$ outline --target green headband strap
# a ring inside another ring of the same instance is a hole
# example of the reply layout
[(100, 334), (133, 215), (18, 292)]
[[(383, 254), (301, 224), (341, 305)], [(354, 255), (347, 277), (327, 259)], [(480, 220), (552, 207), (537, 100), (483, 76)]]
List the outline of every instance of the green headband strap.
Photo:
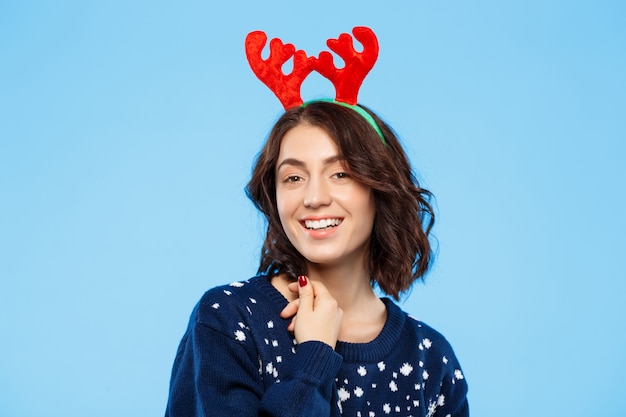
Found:
[(352, 105), (332, 99), (314, 99), (306, 102), (302, 104), (302, 107), (306, 107), (308, 104), (316, 102), (327, 102), (337, 104), (347, 108), (351, 109), (356, 112), (364, 118), (375, 130), (379, 136), (383, 144), (386, 146), (387, 144), (382, 131), (372, 116), (366, 110), (361, 107), (357, 105)]

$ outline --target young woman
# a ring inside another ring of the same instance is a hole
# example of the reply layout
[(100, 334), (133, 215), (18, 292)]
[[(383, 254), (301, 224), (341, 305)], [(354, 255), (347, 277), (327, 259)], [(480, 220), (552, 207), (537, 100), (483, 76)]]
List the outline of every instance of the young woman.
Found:
[(441, 334), (401, 310), (390, 298), (378, 298), (373, 287), (396, 299), (427, 271), (433, 257), (428, 237), (435, 217), (429, 203), (430, 193), (418, 185), (403, 149), (391, 129), (373, 113), (361, 106), (359, 111), (336, 102), (316, 101), (287, 110), (275, 125), (258, 159), (246, 192), (267, 219), (267, 230), (257, 277), (209, 290), (196, 306), (177, 353), (172, 374), (167, 416), (434, 416), (469, 416), (466, 381), (451, 347)]

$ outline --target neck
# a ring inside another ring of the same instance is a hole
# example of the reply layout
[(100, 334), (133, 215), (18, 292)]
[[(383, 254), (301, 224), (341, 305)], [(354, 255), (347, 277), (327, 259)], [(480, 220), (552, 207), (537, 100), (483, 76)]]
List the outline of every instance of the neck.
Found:
[(334, 266), (310, 264), (307, 269), (310, 280), (322, 282), (344, 312), (339, 336), (339, 340), (347, 342), (364, 343), (373, 340), (381, 331), (386, 319), (386, 308), (383, 302), (378, 298), (370, 284), (370, 276), (366, 269), (357, 265), (344, 265)]
[(371, 286), (369, 274), (365, 268), (345, 265), (334, 265), (334, 266), (314, 264), (308, 265), (308, 275), (311, 280), (322, 282), (344, 311), (344, 314), (349, 314), (353, 311), (357, 311), (369, 303), (378, 299)]

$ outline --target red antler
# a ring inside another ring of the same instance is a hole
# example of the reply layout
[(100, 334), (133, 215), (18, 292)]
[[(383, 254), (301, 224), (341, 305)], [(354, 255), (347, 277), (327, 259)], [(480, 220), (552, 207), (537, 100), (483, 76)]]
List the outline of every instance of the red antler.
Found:
[(327, 46), (344, 60), (345, 66), (341, 69), (335, 68), (332, 55), (325, 51), (320, 53), (314, 64), (314, 68), (322, 75), (334, 84), (336, 92), (335, 100), (356, 106), (359, 88), (366, 76), (377, 60), (379, 48), (377, 39), (373, 31), (366, 27), (355, 27), (352, 32), (354, 36), (363, 46), (363, 52), (359, 53), (354, 48), (352, 37), (346, 33), (341, 34), (338, 39), (328, 39)]
[[(298, 106), (303, 103), (300, 93), (300, 89), (304, 80), (313, 69), (311, 65), (315, 58), (307, 56), (305, 52), (301, 50), (296, 51), (293, 44), (283, 44), (280, 39), (275, 38), (270, 41), (270, 56), (266, 61), (262, 58), (261, 53), (267, 41), (267, 35), (261, 31), (255, 31), (248, 34), (245, 41), (246, 56), (251, 67), (256, 76), (274, 92), (286, 110)], [(283, 74), (282, 65), (293, 56), (293, 71), (288, 75)]]

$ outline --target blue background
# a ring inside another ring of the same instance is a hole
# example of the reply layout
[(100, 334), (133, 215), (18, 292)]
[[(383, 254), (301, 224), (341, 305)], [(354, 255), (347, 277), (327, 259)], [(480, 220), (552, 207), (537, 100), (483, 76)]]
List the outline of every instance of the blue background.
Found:
[[(453, 344), (470, 383), (470, 400), (474, 416), (616, 416), (625, 414), (626, 336), (625, 200), (626, 114), (626, 2), (605, 0), (343, 1), (292, 2), (130, 1), (2, 1), (0, 9), (0, 416), (155, 416), (164, 413), (171, 363), (192, 307), (206, 288), (253, 275), (265, 226), (243, 193), (255, 155), (282, 108), (271, 92), (254, 77), (245, 59), (243, 44), (246, 33), (259, 28), (313, 54), (325, 49), (325, 40), (363, 24), (375, 29), (381, 45), (379, 60), (361, 88), (360, 101), (374, 109), (398, 131), (423, 182), (437, 196), (439, 257), (425, 285), (418, 284), (401, 306), (444, 333)], [(303, 86), (304, 99), (334, 94), (331, 83), (313, 75)]]

